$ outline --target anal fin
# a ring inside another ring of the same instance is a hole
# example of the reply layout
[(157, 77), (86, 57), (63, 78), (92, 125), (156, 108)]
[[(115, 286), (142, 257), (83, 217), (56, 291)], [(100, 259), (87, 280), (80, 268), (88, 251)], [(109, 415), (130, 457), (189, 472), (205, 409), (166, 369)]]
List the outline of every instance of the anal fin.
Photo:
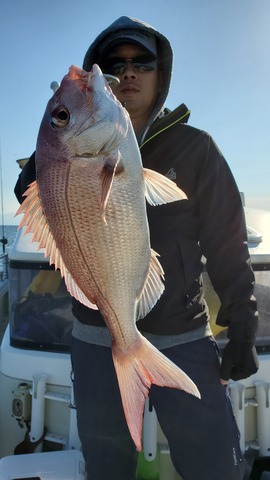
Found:
[(164, 272), (160, 263), (158, 259), (158, 254), (151, 248), (151, 257), (148, 275), (143, 289), (140, 297), (138, 300), (136, 314), (136, 320), (145, 317), (147, 313), (151, 310), (158, 300), (162, 294), (165, 288), (163, 283), (164, 277)]

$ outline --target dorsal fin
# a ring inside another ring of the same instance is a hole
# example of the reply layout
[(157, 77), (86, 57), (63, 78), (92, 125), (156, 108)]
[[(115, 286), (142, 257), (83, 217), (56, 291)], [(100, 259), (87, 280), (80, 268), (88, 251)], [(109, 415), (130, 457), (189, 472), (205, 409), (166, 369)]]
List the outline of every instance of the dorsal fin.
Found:
[(44, 256), (49, 258), (49, 263), (55, 265), (55, 270), (59, 269), (62, 277), (64, 277), (65, 282), (68, 292), (80, 302), (89, 308), (97, 309), (97, 306), (88, 299), (75, 282), (65, 265), (60, 252), (57, 246), (48, 224), (42, 207), (42, 203), (39, 194), (38, 186), (36, 180), (29, 185), (29, 186), (24, 195), (26, 197), (15, 214), (24, 214), (19, 226), (19, 228), (26, 226), (25, 233), (32, 233), (32, 242), (37, 241), (39, 249), (44, 248), (45, 250)]
[(151, 256), (149, 269), (148, 276), (146, 280), (145, 284), (140, 297), (138, 300), (136, 313), (137, 317), (136, 320), (145, 317), (147, 313), (151, 310), (158, 300), (163, 292), (165, 288), (162, 280), (164, 280), (164, 272), (160, 263), (158, 259), (158, 255), (155, 251), (151, 249)]

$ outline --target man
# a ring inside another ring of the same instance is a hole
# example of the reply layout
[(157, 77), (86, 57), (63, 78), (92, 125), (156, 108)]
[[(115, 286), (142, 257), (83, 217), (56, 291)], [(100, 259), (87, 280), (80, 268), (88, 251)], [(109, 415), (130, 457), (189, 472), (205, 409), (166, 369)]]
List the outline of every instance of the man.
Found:
[[(88, 71), (95, 62), (99, 64), (104, 74), (115, 75), (120, 83), (112, 88), (114, 93), (128, 111), (140, 146), (144, 166), (160, 172), (175, 180), (188, 196), (188, 201), (148, 208), (148, 214), (152, 248), (159, 252), (166, 279), (165, 292), (150, 313), (137, 323), (140, 330), (151, 342), (185, 371), (197, 385), (202, 397), (201, 402), (182, 391), (152, 386), (150, 396), (162, 428), (168, 440), (172, 459), (176, 469), (185, 480), (242, 480), (247, 477), (245, 462), (240, 451), (238, 433), (226, 387), (229, 378), (236, 380), (247, 377), (256, 372), (258, 367), (254, 345), (258, 319), (255, 300), (253, 296), (254, 278), (248, 253), (245, 224), (240, 196), (229, 167), (210, 136), (204, 132), (186, 125), (190, 113), (183, 104), (171, 113), (163, 107), (169, 89), (172, 65), (172, 51), (169, 41), (152, 27), (135, 19), (121, 17), (99, 35), (87, 51), (83, 66)], [(88, 480), (134, 480), (137, 460), (136, 450), (127, 429), (111, 355), (110, 335), (99, 312), (90, 310), (74, 300), (73, 307), (75, 318), (72, 349), (72, 359), (74, 371), (74, 386), (79, 433), (87, 466)], [(206, 258), (208, 272), (221, 301), (217, 324), (228, 327), (228, 343), (224, 350), (221, 368), (217, 347), (211, 333), (208, 310), (204, 297), (201, 275), (203, 269), (202, 256)], [(15, 187), (19, 200), (28, 182), (35, 178), (34, 159), (33, 155)]]

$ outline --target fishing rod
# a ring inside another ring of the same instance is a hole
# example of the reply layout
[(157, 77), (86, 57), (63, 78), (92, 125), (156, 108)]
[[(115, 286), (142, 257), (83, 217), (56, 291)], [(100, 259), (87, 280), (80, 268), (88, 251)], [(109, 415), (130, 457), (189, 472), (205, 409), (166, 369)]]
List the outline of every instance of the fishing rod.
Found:
[(7, 238), (5, 236), (4, 214), (4, 209), (3, 190), (3, 184), (2, 165), (1, 145), (1, 136), (0, 138), (0, 180), (1, 200), (1, 208), (2, 228), (2, 237), (0, 240), (0, 241), (2, 244), (3, 254), (5, 254), (5, 247), (8, 242)]

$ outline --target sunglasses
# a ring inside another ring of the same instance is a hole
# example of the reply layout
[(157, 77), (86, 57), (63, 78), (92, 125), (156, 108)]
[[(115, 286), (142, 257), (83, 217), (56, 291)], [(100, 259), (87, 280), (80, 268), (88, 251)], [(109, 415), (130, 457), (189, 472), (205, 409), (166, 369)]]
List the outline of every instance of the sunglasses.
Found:
[(157, 60), (152, 57), (147, 56), (143, 55), (145, 56), (140, 56), (132, 58), (125, 59), (120, 57), (113, 57), (109, 58), (99, 66), (104, 74), (115, 75), (122, 75), (125, 71), (128, 65), (131, 65), (133, 69), (137, 72), (142, 73), (149, 72), (157, 69)]

